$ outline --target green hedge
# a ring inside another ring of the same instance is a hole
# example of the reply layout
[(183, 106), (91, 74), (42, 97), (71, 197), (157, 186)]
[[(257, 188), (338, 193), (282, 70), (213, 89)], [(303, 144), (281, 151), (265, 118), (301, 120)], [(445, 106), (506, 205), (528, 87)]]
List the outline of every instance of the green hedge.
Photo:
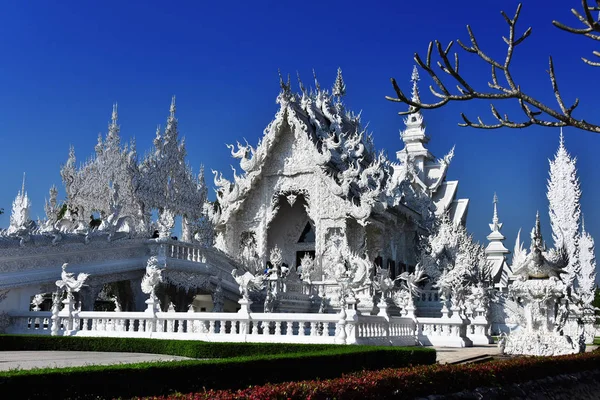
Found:
[(340, 348), (336, 345), (320, 344), (292, 344), (270, 343), (219, 343), (188, 340), (176, 340), (133, 338), (72, 337), (36, 335), (0, 335), (0, 351), (32, 350), (49, 351), (86, 351), (143, 353), (173, 355), (194, 358), (225, 358), (245, 356), (312, 352)]
[[(256, 344), (247, 343), (222, 344), (186, 341), (164, 340), (44, 337), (36, 343), (22, 336), (2, 336), (0, 340), (0, 350), (85, 350), (106, 351), (105, 345), (111, 345), (112, 351), (137, 351), (148, 352), (152, 349), (162, 349), (161, 354), (185, 355), (184, 350), (203, 357), (211, 354), (215, 357), (231, 357), (208, 360), (199, 360), (53, 369), (27, 370), (0, 372), (0, 390), (4, 393), (20, 393), (19, 398), (105, 398), (162, 395), (177, 392), (189, 392), (223, 388), (234, 389), (263, 384), (297, 380), (333, 378), (349, 372), (435, 363), (435, 350), (416, 347), (412, 348), (361, 346)], [(245, 352), (252, 355), (233, 357), (234, 351)]]

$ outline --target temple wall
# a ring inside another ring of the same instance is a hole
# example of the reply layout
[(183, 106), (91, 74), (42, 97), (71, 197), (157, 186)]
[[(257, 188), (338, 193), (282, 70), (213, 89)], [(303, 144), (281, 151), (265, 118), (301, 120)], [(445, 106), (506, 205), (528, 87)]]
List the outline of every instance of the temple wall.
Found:
[(0, 312), (14, 312), (26, 310), (30, 310), (30, 304), (32, 299), (36, 294), (40, 293), (40, 285), (30, 285), (17, 288), (11, 289), (9, 291), (6, 298), (2, 301), (0, 301)]

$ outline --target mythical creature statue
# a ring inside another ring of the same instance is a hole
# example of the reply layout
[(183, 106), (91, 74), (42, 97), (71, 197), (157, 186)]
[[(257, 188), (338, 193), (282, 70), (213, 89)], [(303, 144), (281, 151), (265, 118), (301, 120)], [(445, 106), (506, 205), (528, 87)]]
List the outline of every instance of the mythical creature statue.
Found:
[(98, 229), (108, 233), (108, 241), (112, 241), (116, 233), (126, 230), (130, 232), (135, 229), (135, 224), (132, 217), (126, 216), (122, 216), (120, 215), (122, 207), (119, 200), (119, 185), (115, 182), (110, 190), (111, 196), (109, 203), (110, 215), (103, 221)]
[(80, 291), (83, 286), (85, 286), (85, 281), (89, 276), (89, 274), (83, 273), (79, 273), (76, 279), (73, 273), (66, 272), (66, 268), (68, 267), (68, 263), (64, 263), (62, 266), (61, 279), (56, 281), (56, 286), (61, 289), (66, 290), (69, 296)]
[(261, 291), (264, 287), (264, 275), (259, 275), (255, 276), (251, 273), (247, 271), (242, 275), (239, 275), (237, 269), (231, 271), (232, 276), (238, 284), (240, 293), (246, 301), (249, 299), (249, 293), (252, 291)]
[(114, 312), (121, 312), (122, 310), (122, 309), (117, 297), (115, 296), (113, 296), (111, 300), (112, 300), (115, 306)]
[(266, 296), (264, 303), (264, 312), (267, 313), (272, 313), (274, 309), (276, 298), (270, 290), (268, 290)]
[(402, 285), (408, 292), (413, 298), (419, 297), (422, 293), (422, 289), (420, 288), (419, 284), (424, 281), (428, 278), (420, 264), (417, 264), (413, 273), (405, 272), (400, 275), (397, 279), (402, 280)]
[(395, 285), (395, 280), (392, 280), (389, 276), (389, 270), (376, 266), (376, 272), (374, 282), (373, 280), (374, 289), (382, 294), (382, 299), (388, 297), (391, 291)]
[(152, 298), (156, 298), (156, 290), (159, 284), (163, 282), (162, 271), (158, 265), (158, 258), (155, 256), (151, 256), (148, 261), (146, 268), (146, 273), (142, 279), (141, 286), (142, 292), (146, 294), (150, 294)]
[(40, 311), (40, 305), (43, 303), (44, 299), (42, 294), (36, 294), (33, 298), (31, 304), (33, 307), (33, 311)]
[(565, 273), (564, 269), (568, 264), (568, 257), (564, 245), (559, 249), (557, 249), (552, 252), (546, 252), (541, 233), (539, 211), (536, 216), (536, 224), (531, 233), (531, 249), (530, 253), (524, 256), (522, 252), (522, 248), (515, 246), (516, 253), (515, 258), (520, 261), (519, 265), (513, 266), (514, 274), (519, 276), (521, 280), (553, 278), (560, 279), (560, 274)]

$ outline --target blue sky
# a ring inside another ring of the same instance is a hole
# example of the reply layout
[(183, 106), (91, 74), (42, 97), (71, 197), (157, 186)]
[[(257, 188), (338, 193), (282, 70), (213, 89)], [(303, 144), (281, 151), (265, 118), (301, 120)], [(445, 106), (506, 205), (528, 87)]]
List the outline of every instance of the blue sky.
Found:
[[(374, 136), (376, 147), (386, 149), (391, 159), (402, 146), (398, 133), (404, 124), (398, 114), (406, 106), (386, 101), (383, 96), (394, 94), (389, 79), (394, 76), (408, 93), (414, 52), (425, 53), (429, 40), (468, 40), (465, 25), (470, 23), (482, 47), (495, 57), (504, 58), (505, 46), (500, 37), (508, 32), (500, 11), (513, 15), (517, 1), (494, 3), (469, 0), (450, 2), (253, 1), (203, 2), (104, 1), (100, 2), (9, 2), (3, 5), (0, 27), (2, 61), (0, 65), (0, 166), (3, 170), (0, 201), (7, 214), (0, 216), (0, 226), (8, 226), (11, 203), (21, 185), (22, 173), (27, 172), (27, 190), (33, 202), (32, 217), (44, 217), (43, 204), (51, 184), (56, 184), (65, 198), (59, 171), (68, 156), (69, 145), (74, 145), (80, 162), (91, 156), (99, 131), (105, 135), (113, 102), (118, 102), (122, 138), (124, 142), (135, 136), (139, 155), (150, 149), (156, 126), (165, 123), (171, 96), (176, 94), (180, 133), (186, 137), (189, 162), (196, 172), (201, 164), (230, 174), (231, 159), (225, 144), (244, 138), (255, 145), (278, 108), (274, 101), (279, 91), (277, 69), (295, 76), (297, 70), (308, 85), (314, 67), (322, 86), (332, 85), (338, 65), (342, 68), (348, 91), (346, 106), (362, 114)], [(499, 210), (508, 249), (512, 249), (518, 228), (530, 232), (537, 210), (541, 210), (544, 236), (550, 241), (546, 196), (548, 162), (558, 147), (559, 129), (537, 128), (486, 131), (458, 127), (460, 111), (490, 121), (489, 102), (453, 104), (445, 108), (425, 112), (431, 151), (439, 158), (456, 144), (455, 156), (449, 171), (449, 179), (460, 179), (459, 195), (471, 199), (467, 228), (483, 243), (492, 217), (493, 192), (499, 196)], [(581, 104), (575, 115), (593, 122), (597, 115), (597, 72), (581, 63), (580, 56), (590, 56), (594, 42), (562, 32), (550, 24), (553, 19), (574, 24), (570, 8), (580, 8), (580, 1), (553, 2), (530, 0), (523, 6), (520, 32), (532, 25), (533, 35), (516, 51), (513, 74), (524, 90), (555, 106), (548, 75), (548, 55), (554, 56), (559, 82), (567, 102), (579, 95)], [(600, 238), (600, 210), (594, 206), (600, 196), (598, 155), (600, 135), (568, 128), (564, 132), (568, 150), (577, 157), (583, 195), (582, 206), (588, 231)], [(477, 57), (461, 52), (462, 69), (476, 87), (484, 88), (490, 72)], [(523, 117), (512, 103), (499, 103), (500, 112), (509, 112), (515, 120)], [(428, 79), (421, 80), (422, 98), (433, 99), (427, 93)]]

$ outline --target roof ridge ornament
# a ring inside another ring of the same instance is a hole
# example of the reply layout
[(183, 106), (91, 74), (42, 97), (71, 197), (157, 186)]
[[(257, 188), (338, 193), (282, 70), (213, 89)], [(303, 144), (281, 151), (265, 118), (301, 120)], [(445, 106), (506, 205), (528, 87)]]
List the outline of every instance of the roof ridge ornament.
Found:
[(346, 85), (343, 79), (341, 67), (338, 67), (337, 72), (336, 78), (332, 89), (332, 94), (336, 97), (338, 102), (340, 102), (341, 97), (345, 96), (346, 94)]

